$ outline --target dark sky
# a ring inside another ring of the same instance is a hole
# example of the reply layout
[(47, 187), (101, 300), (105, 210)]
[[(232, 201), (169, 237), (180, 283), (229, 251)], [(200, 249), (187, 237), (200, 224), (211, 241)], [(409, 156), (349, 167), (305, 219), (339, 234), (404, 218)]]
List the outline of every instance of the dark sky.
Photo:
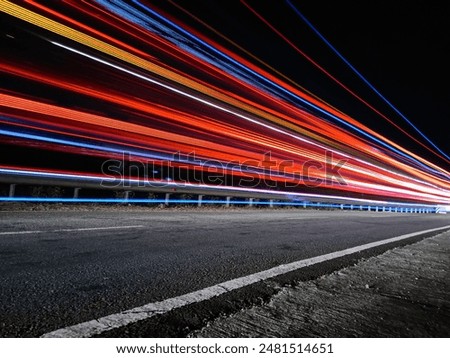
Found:
[[(446, 128), (450, 118), (450, 89), (448, 85), (450, 78), (450, 6), (448, 2), (438, 1), (314, 1), (292, 0), (292, 2), (326, 39), (389, 101), (445, 153), (450, 154), (450, 145)], [(242, 46), (303, 86), (361, 122), (434, 162), (445, 166), (445, 163), (409, 138), (346, 92), (307, 61), (257, 18), (238, 0), (218, 1), (202, 0), (176, 1), (176, 2)], [(255, 9), (305, 53), (352, 90), (421, 142), (428, 144), (411, 126), (388, 106), (335, 55), (294, 12), (283, 0), (249, 0), (248, 4)], [(170, 13), (225, 45), (224, 41), (165, 2), (151, 1), (150, 3)]]
[[(303, 8), (303, 13), (321, 32), (367, 79), (375, 87), (401, 112), (443, 150), (450, 155), (450, 147), (445, 127), (450, 119), (450, 91), (447, 84), (450, 79), (450, 21), (450, 8), (448, 2), (419, 1), (359, 2), (359, 6), (353, 6), (348, 2), (329, 2), (322, 12), (329, 15), (324, 16), (315, 8), (308, 8), (306, 4), (315, 2), (296, 1), (297, 6)], [(395, 114), (389, 117), (399, 125), (417, 135), (404, 120)], [(366, 93), (369, 101), (370, 90), (365, 92), (361, 90), (362, 94)]]

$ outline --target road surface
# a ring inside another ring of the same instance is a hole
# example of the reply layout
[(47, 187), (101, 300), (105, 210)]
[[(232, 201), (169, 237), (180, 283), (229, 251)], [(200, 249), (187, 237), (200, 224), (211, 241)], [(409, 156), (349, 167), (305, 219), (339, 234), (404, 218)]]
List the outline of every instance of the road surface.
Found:
[[(373, 212), (309, 210), (256, 209), (214, 210), (208, 209), (147, 211), (143, 210), (104, 210), (90, 211), (0, 211), (0, 283), (0, 337), (37, 337), (55, 330), (185, 294), (237, 278), (263, 271), (283, 264), (318, 256), (401, 235), (450, 225), (449, 215), (429, 215)], [(134, 327), (132, 331), (114, 331), (112, 335), (153, 335), (144, 325), (142, 329)], [(160, 329), (160, 335), (178, 335), (181, 333)], [(316, 265), (307, 275), (320, 274), (320, 265)], [(184, 312), (182, 320), (188, 320), (189, 312)], [(376, 250), (369, 250), (365, 255), (376, 254)], [(341, 266), (346, 264), (344, 257), (338, 262)]]

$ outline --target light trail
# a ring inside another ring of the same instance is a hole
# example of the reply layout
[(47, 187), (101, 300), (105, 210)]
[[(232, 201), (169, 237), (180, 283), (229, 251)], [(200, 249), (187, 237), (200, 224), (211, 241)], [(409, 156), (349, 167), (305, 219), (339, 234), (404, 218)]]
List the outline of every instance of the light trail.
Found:
[[(237, 196), (242, 194), (246, 196), (259, 195), (273, 195), (282, 196), (291, 200), (310, 201), (322, 201), (327, 203), (346, 202), (352, 202), (361, 205), (370, 205), (391, 206), (424, 207), (435, 208), (436, 206), (431, 204), (417, 203), (411, 203), (399, 201), (393, 201), (370, 199), (362, 199), (357, 197), (338, 195), (328, 195), (314, 194), (306, 192), (295, 192), (276, 190), (270, 190), (247, 187), (238, 187), (222, 185), (218, 185), (198, 184), (186, 182), (178, 182), (162, 180), (151, 180), (139, 178), (139, 179), (129, 177), (123, 178), (113, 178), (101, 175), (93, 174), (62, 172), (48, 172), (44, 170), (24, 170), (20, 168), (6, 168), (0, 170), (0, 174), (11, 176), (21, 176), (31, 178), (45, 178), (50, 181), (55, 180), (60, 180), (77, 181), (81, 183), (103, 183), (104, 186), (111, 184), (117, 185), (119, 181), (124, 188), (139, 187), (144, 186), (150, 188), (170, 190), (176, 188), (183, 189), (201, 190), (206, 190), (211, 191), (216, 194), (222, 192), (226, 194), (231, 192), (235, 192)], [(92, 200), (88, 198), (79, 200)], [(60, 198), (53, 198), (57, 201)], [(218, 199), (218, 202), (224, 202)]]
[[(440, 154), (438, 156), (450, 162), (450, 157), (444, 152), (432, 141), (400, 111), (379, 91), (344, 57), (312, 24), (292, 3), (290, 0), (286, 0), (286, 2), (294, 11), (316, 34), (349, 68), (368, 86), (386, 103), (419, 134), (423, 138), (437, 150)], [(436, 155), (436, 152), (432, 150), (419, 141), (398, 125), (387, 117), (383, 116), (381, 117), (386, 120), (396, 128), (405, 134), (416, 142), (429, 150)]]
[[(240, 69), (249, 73), (251, 77), (256, 77), (269, 86), (264, 88), (278, 96), (280, 95), (278, 91), (273, 92), (269, 88), (274, 86), (285, 94), (292, 96), (300, 102), (345, 125), (356, 131), (360, 134), (396, 152), (401, 155), (416, 159), (423, 160), (412, 153), (367, 128), (349, 117), (329, 106), (324, 107), (324, 103), (297, 91), (290, 91), (285, 88), (285, 84), (280, 85), (278, 81), (271, 81), (251, 66), (244, 66), (242, 62), (236, 60), (232, 54), (226, 53), (219, 51), (214, 47), (189, 33), (179, 26), (169, 21), (148, 7), (143, 5), (138, 1), (133, 0), (133, 3), (151, 13), (166, 24), (173, 26), (190, 39), (199, 44), (205, 46), (216, 55), (221, 56), (230, 61)], [(384, 117), (384, 115), (369, 104), (340, 82), (297, 47), (266, 21), (243, 1), (240, 1), (245, 5), (262, 20), (286, 41), (311, 62), (328, 76), (338, 83), (372, 109), (379, 115)], [(108, 2), (101, 0), (99, 2), (110, 8), (118, 13), (129, 18), (131, 14), (125, 10), (133, 12), (131, 19), (136, 19), (134, 13), (129, 6), (118, 7)], [(287, 123), (271, 118), (275, 123), (287, 126), (292, 129)], [(145, 17), (141, 16), (137, 18), (140, 20), (140, 24), (145, 27)], [(191, 53), (198, 54), (197, 47), (192, 45)], [(227, 70), (221, 64), (214, 60), (213, 64)], [(239, 77), (239, 71), (234, 70), (234, 73)], [(173, 41), (177, 45), (179, 40)], [(170, 36), (169, 40), (174, 38)]]
[[(79, 158), (72, 169), (63, 169), (45, 160), (45, 156), (34, 162), (26, 158), (0, 162), (0, 175), (15, 169), (24, 176), (37, 176), (50, 181), (53, 175), (68, 180), (97, 181), (108, 177), (102, 170), (107, 159), (119, 159), (127, 152), (127, 165), (149, 161), (163, 172), (170, 166), (182, 171), (188, 181), (173, 180), (170, 185), (199, 189), (230, 190), (305, 197), (323, 195), (329, 200), (345, 197), (356, 202), (364, 196), (383, 202), (415, 202), (421, 205), (448, 204), (450, 200), (450, 172), (404, 148), (372, 130), (284, 78), (271, 74), (219, 44), (136, 1), (126, 5), (122, 2), (85, 2), (69, 1), (53, 6), (27, 1), (20, 5), (10, 1), (0, 0), (0, 10), (14, 31), (20, 31), (20, 36), (7, 35), (8, 41), (22, 42), (31, 46), (41, 46), (49, 55), (36, 55), (31, 63), (13, 48), (0, 61), (0, 71), (11, 80), (0, 88), (0, 143), (20, 152), (30, 150), (55, 153), (63, 157)], [(211, 178), (202, 182), (214, 169), (224, 176), (231, 176), (232, 185), (215, 185)], [(137, 183), (144, 178), (127, 173), (122, 179)], [(69, 64), (84, 64), (69, 70), (61, 66), (60, 59)], [(277, 186), (276, 190), (266, 190), (267, 183)], [(86, 158), (94, 165), (83, 167)], [(202, 181), (194, 176), (200, 171)], [(165, 181), (154, 181), (160, 185)]]
[[(43, 114), (47, 113), (51, 113), (63, 119), (92, 124), (103, 127), (120, 127), (126, 132), (144, 134), (153, 138), (157, 138), (184, 143), (191, 143), (189, 138), (160, 131), (152, 130), (146, 127), (124, 123), (108, 118), (91, 115), (87, 115), (78, 111), (64, 109), (49, 105), (4, 95), (0, 95), (0, 105), (23, 109), (27, 108), (31, 111)], [(344, 170), (363, 174), (365, 178), (371, 177), (371, 181), (377, 181), (383, 177), (392, 184), (403, 185), (405, 177), (399, 179), (395, 179), (394, 175), (387, 176), (367, 170), (355, 169), (353, 166), (347, 165)], [(376, 186), (360, 181), (353, 180), (347, 175), (346, 184), (350, 186), (341, 190), (347, 190), (351, 187), (354, 190), (360, 191), (356, 188), (373, 188), (389, 192), (393, 190), (386, 186)], [(259, 159), (241, 151), (233, 150), (234, 155), (232, 158), (238, 158), (242, 161), (253, 159)], [(433, 193), (439, 193), (443, 191), (428, 187), (425, 190), (422, 185), (410, 183), (409, 187), (413, 186), (416, 190)], [(197, 152), (202, 153), (199, 146), (203, 143), (203, 148), (207, 148), (212, 144), (207, 142), (196, 140)], [(313, 158), (319, 162), (322, 158), (319, 156), (313, 157), (314, 153), (308, 151), (302, 155), (305, 158)], [(215, 150), (223, 148), (223, 152), (229, 154), (231, 150), (217, 144)], [(316, 171), (315, 178), (324, 178), (324, 172)], [(281, 148), (277, 148), (267, 142), (265, 148), (284, 150)], [(58, 140), (60, 144), (70, 144), (74, 145), (74, 142)], [(84, 145), (93, 149), (101, 149), (101, 146)], [(393, 191), (408, 193), (413, 193), (396, 188)], [(330, 160), (329, 165), (338, 165), (337, 161)], [(295, 152), (288, 150), (288, 154), (295, 155)], [(28, 138), (38, 139), (37, 135), (33, 137), (28, 136)], [(41, 140), (50, 140), (43, 137), (40, 137)], [(103, 150), (113, 151), (115, 150), (103, 148)], [(293, 165), (291, 170), (296, 170)], [(17, 132), (15, 136), (21, 136)], [(324, 187), (329, 185), (323, 184)], [(115, 151), (121, 153), (117, 149)], [(218, 158), (218, 153), (215, 157)], [(221, 159), (226, 161), (226, 158)]]
[[(284, 35), (273, 26), (253, 8), (247, 4), (244, 0), (240, 1), (265, 24), (279, 36), (295, 50), (328, 77), (331, 79), (347, 92), (373, 111), (379, 116), (394, 126), (403, 133), (420, 145), (435, 154), (448, 163), (450, 163), (450, 158), (432, 143), (434, 147), (438, 149), (439, 153), (437, 153), (412, 136), (407, 132), (365, 100), (353, 91), (329, 72), (303, 51)], [(377, 91), (376, 91), (384, 100), (387, 103), (405, 120), (409, 121)], [(288, 2), (295, 11), (296, 9)], [(419, 130), (415, 127), (416, 131)], [(301, 14), (298, 11), (297, 14)], [(429, 141), (428, 138), (424, 137)]]
[[(122, 50), (80, 32), (14, 5), (4, 0), (11, 7), (5, 7), (4, 11), (9, 10), (10, 13), (38, 26), (55, 32), (70, 39), (78, 41), (90, 47), (98, 50), (159, 75), (195, 90), (216, 98), (226, 103), (262, 117), (290, 129), (310, 136), (312, 138), (319, 139), (314, 133), (303, 131), (300, 126), (292, 125), (288, 122), (279, 118), (268, 114), (234, 99), (227, 95), (223, 95), (218, 91), (210, 87), (208, 88), (203, 85), (188, 78), (180, 75), (173, 71), (169, 70), (126, 52)], [(379, 144), (389, 147), (400, 155), (406, 155), (416, 161), (420, 165), (428, 165), (442, 172), (442, 168), (438, 168), (433, 164), (424, 160), (412, 153), (405, 150), (394, 143), (385, 139), (373, 131), (360, 129), (361, 125), (357, 122), (351, 119), (352, 128), (374, 140)], [(327, 115), (334, 114), (329, 110), (317, 107), (318, 102), (315, 105), (310, 97), (311, 102), (305, 101)], [(344, 123), (349, 123), (346, 121), (333, 115), (333, 117)], [(357, 128), (352, 125), (357, 124)]]

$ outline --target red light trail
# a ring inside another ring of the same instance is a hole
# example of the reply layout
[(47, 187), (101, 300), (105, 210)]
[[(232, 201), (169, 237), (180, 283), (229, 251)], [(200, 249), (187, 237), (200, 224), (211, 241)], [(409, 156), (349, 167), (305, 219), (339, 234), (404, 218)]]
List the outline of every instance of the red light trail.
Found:
[[(124, 153), (130, 153), (130, 160), (153, 161), (159, 165), (172, 157), (171, 164), (188, 170), (209, 171), (220, 165), (226, 175), (270, 181), (281, 191), (289, 187), (299, 191), (328, 193), (352, 197), (367, 197), (390, 200), (437, 204), (450, 204), (450, 172), (410, 151), (380, 133), (376, 132), (282, 76), (270, 74), (264, 69), (172, 18), (166, 18), (157, 10), (138, 2), (110, 2), (63, 1), (47, 7), (34, 1), (14, 2), (0, 0), (2, 20), (5, 24), (1, 35), (11, 49), (0, 60), (0, 71), (6, 79), (0, 89), (0, 142), (13, 149), (24, 148), (74, 155), (82, 162), (86, 158), (97, 158), (101, 164), (106, 158), (118, 158)], [(30, 165), (8, 161), (0, 162), (0, 169), (9, 169), (83, 176), (97, 176), (101, 174), (101, 166), (62, 170), (47, 162), (44, 157)], [(177, 161), (175, 153), (195, 155), (196, 161)], [(354, 131), (338, 125), (339, 121), (349, 123)]]

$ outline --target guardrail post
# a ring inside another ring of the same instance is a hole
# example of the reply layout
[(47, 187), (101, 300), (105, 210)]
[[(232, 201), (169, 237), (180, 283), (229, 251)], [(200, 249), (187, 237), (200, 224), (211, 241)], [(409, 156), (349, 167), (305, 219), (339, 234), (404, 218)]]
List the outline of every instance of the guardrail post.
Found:
[(343, 210), (344, 208), (344, 204), (340, 204), (340, 209)]
[(231, 198), (232, 197), (228, 196), (226, 198), (226, 205), (225, 203), (226, 207), (230, 207), (230, 202)]
[(254, 198), (253, 200), (253, 198), (249, 198), (249, 207), (252, 207), (253, 205)]
[(363, 210), (363, 206), (361, 204), (360, 206), (360, 210), (362, 211)]
[(197, 203), (198, 207), (200, 207), (202, 206), (202, 203), (203, 195), (198, 195), (198, 205)]
[(80, 188), (77, 187), (75, 188), (74, 189), (73, 199), (77, 199), (79, 196), (79, 194)]
[(169, 205), (170, 197), (171, 193), (166, 193), (165, 196), (165, 205), (167, 206)]
[(367, 211), (369, 211), (370, 213), (371, 209), (371, 206), (369, 205), (367, 209)]
[(14, 197), (15, 193), (16, 184), (10, 184), (9, 189), (9, 196), (10, 198)]
[(125, 191), (124, 194), (124, 201), (128, 201), (129, 199), (129, 195), (130, 191)]
[(273, 201), (274, 202), (272, 198), (269, 202), (269, 207), (272, 208), (274, 207)]
[(351, 204), (350, 207), (351, 210), (353, 210), (353, 204)]
[(305, 210), (307, 206), (306, 203), (307, 202), (303, 202), (303, 207)]

